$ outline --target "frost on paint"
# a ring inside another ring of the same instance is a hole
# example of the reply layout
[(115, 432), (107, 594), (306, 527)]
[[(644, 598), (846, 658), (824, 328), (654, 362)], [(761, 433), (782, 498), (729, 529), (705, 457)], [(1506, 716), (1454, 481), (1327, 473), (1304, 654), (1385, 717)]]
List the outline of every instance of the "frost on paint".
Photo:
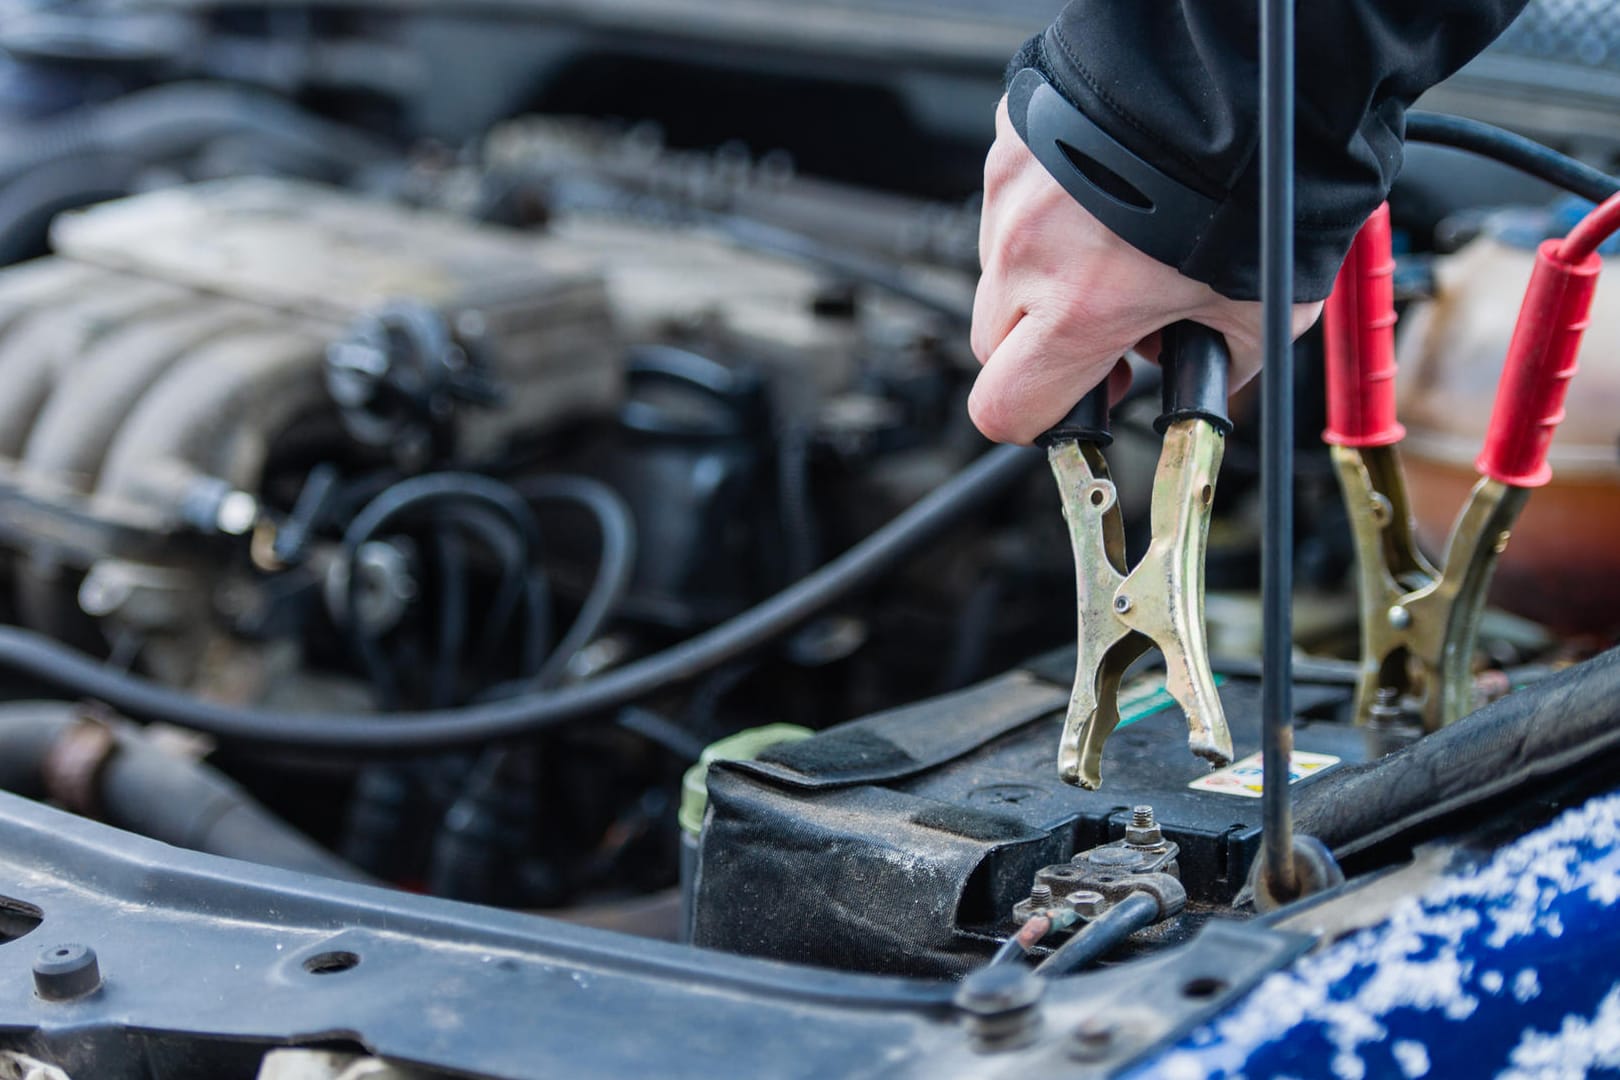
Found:
[(1426, 1046), (1421, 1041), (1403, 1039), (1394, 1041), (1391, 1045), (1392, 1053), (1404, 1076), (1411, 1080), (1426, 1076), (1430, 1069), (1430, 1060)]
[(1382, 926), (1356, 934), (1268, 978), (1232, 1012), (1190, 1035), (1179, 1047), (1136, 1071), (1138, 1077), (1228, 1077), (1288, 1074), (1352, 1080), (1389, 1075), (1415, 1077), (1448, 1074), (1458, 1063), (1435, 1054), (1466, 1054), (1469, 1074), (1514, 1077), (1583, 1075), (1545, 1067), (1561, 1055), (1595, 1065), (1620, 1065), (1620, 989), (1590, 959), (1598, 942), (1581, 934), (1620, 937), (1620, 912), (1604, 912), (1620, 902), (1620, 795), (1593, 800), (1502, 850), (1478, 868), (1449, 877), (1424, 895), (1403, 901)]
[(1620, 988), (1606, 995), (1593, 1018), (1566, 1017), (1556, 1032), (1546, 1033), (1526, 1029), (1510, 1056), (1510, 1067), (1497, 1075), (1499, 1080), (1544, 1080), (1551, 1077), (1583, 1078), (1593, 1070), (1620, 1068)]

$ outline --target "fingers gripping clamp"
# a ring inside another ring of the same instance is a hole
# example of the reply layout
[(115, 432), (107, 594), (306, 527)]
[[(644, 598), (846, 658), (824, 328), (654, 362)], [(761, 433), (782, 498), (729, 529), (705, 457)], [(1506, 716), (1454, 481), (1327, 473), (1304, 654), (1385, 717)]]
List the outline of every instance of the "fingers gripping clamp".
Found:
[(1133, 569), (1126, 565), (1123, 518), (1098, 438), (1066, 437), (1060, 428), (1044, 443), (1058, 485), (1075, 558), (1078, 620), (1077, 674), (1060, 745), (1059, 768), (1063, 780), (1094, 790), (1099, 786), (1103, 746), (1119, 722), (1118, 689), (1129, 666), (1150, 648), (1157, 647), (1165, 658), (1167, 689), (1186, 715), (1192, 752), (1221, 765), (1231, 760), (1232, 743), (1210, 666), (1204, 626), (1204, 565), (1213, 496), (1229, 423), (1224, 412), (1228, 357), (1221, 337), (1202, 327), (1183, 323), (1164, 332), (1165, 402), (1159, 425), (1165, 440), (1153, 486), (1150, 548)]

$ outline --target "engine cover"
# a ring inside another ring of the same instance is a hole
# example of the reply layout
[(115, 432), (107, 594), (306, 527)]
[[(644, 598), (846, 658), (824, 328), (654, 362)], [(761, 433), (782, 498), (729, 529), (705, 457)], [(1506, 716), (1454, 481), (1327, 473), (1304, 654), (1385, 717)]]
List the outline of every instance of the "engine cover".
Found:
[(370, 314), (406, 299), (445, 330), (445, 347), (500, 392), (485, 408), (443, 410), (459, 456), (473, 460), (580, 418), (611, 414), (623, 396), (624, 376), (605, 278), (579, 251), (550, 249), (521, 234), (391, 205), (326, 187), (286, 181), (240, 179), (153, 193), (62, 216), (53, 230), (57, 255), (0, 272), (0, 544), (25, 556), (13, 592), (20, 623), (91, 649), (102, 635), (140, 634), (149, 670), (174, 683), (191, 683), (211, 646), (215, 593), (231, 563), (209, 553), (206, 538), (253, 529), (270, 461), (331, 446), (342, 409), (328, 385), (328, 349)]

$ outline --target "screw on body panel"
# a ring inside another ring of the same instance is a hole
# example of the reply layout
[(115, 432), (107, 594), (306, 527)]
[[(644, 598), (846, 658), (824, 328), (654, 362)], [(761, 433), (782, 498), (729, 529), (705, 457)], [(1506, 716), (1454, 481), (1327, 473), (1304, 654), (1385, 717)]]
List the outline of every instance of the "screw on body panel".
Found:
[(1086, 1019), (1073, 1031), (1068, 1050), (1070, 1057), (1078, 1061), (1091, 1062), (1103, 1060), (1112, 1054), (1118, 1033), (1118, 1025), (1104, 1016), (1094, 1016)]
[(32, 968), (36, 993), (40, 998), (50, 1001), (69, 1001), (84, 997), (99, 989), (102, 981), (97, 958), (93, 949), (84, 945), (66, 943), (46, 947), (38, 954)]
[(1047, 982), (1020, 965), (993, 965), (976, 971), (965, 978), (955, 996), (955, 1004), (966, 1016), (967, 1028), (976, 1050), (986, 1053), (1022, 1048), (1033, 1042), (1042, 1022), (1038, 1006)]

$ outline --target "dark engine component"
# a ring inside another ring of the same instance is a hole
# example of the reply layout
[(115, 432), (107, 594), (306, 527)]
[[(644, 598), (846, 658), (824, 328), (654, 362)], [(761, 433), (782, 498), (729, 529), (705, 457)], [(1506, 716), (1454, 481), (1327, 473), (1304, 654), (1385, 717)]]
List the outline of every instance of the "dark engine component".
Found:
[[(1322, 333), (1298, 341), (1292, 827), (1332, 886), (1278, 912), (1261, 879), (1260, 651), (1283, 642), (1257, 593), (1260, 550), (1279, 550), (1262, 493), (1255, 393), (1237, 391), (1219, 485), (1206, 488), (1210, 549), (1201, 612), (1237, 761), (1214, 772), (1188, 752), (1183, 717), (1150, 659), (1126, 668), (1099, 791), (1063, 784), (1055, 762), (1073, 661), (1075, 561), (1038, 452), (986, 445), (966, 416), (983, 166), (1004, 60), (1063, 0), (613, 0), (244, 3), (239, 0), (38, 0), (0, 17), (0, 327), (0, 1080), (211, 1080), (631, 1074), (853, 1075), (1122, 1074), (1142, 1054), (1203, 1026), (1311, 944), (1343, 940), (1580, 796), (1614, 790), (1620, 649), (1580, 663), (1615, 632), (1598, 493), (1615, 494), (1614, 395), (1588, 372), (1555, 456), (1568, 512), (1553, 528), (1524, 518), (1526, 623), (1493, 611), (1471, 661), (1471, 715), (1422, 737), (1395, 690), (1349, 721), (1358, 634), (1348, 510), (1323, 445)], [(1401, 402), (1422, 527), (1424, 466), (1445, 468), (1480, 373), (1502, 356), (1526, 267), (1485, 210), (1545, 201), (1552, 188), (1446, 156), (1471, 144), (1594, 199), (1613, 188), (1616, 13), (1591, 0), (1531, 0), (1518, 29), (1431, 99), (1543, 134), (1587, 158), (1584, 166), (1435, 115), (1391, 196), (1413, 398)], [(1177, 368), (1131, 356), (1136, 383), (1111, 410), (1121, 565), (1136, 565), (1152, 539), (1156, 395)], [(55, 952), (81, 979), (51, 981)]]
[[(59, 255), (0, 275), (0, 373), (4, 373), (0, 530), (29, 558), (15, 585), (18, 614), (25, 625), (100, 648), (102, 641), (140, 643), (144, 664), (172, 682), (210, 681), (220, 692), (256, 694), (273, 673), (259, 664), (224, 664), (221, 608), (239, 607), (254, 572), (217, 547), (219, 537), (268, 537), (304, 462), (348, 454), (340, 416), (323, 376), (328, 347), (356, 321), (406, 292), (437, 318), (477, 337), (483, 372), (512, 389), (499, 409), (442, 413), (465, 455), (486, 455), (562, 422), (611, 410), (621, 392), (611, 319), (602, 280), (573, 258), (549, 259), (518, 239), (450, 220), (403, 212), (321, 188), (250, 181), (167, 192), (101, 207), (58, 223)], [(259, 550), (259, 570), (274, 569), (274, 558)]]
[[(1236, 747), (1237, 763), (1215, 775), (1186, 752), (1181, 714), (1151, 676), (1121, 695), (1122, 726), (1107, 745), (1107, 780), (1098, 792), (1062, 784), (1052, 762), (1069, 688), (1072, 654), (1054, 657), (952, 696), (910, 705), (767, 750), (756, 761), (716, 763), (709, 772), (710, 803), (695, 881), (694, 941), (702, 946), (828, 967), (921, 975), (957, 974), (983, 960), (994, 944), (1015, 930), (1014, 907), (1029, 894), (1038, 871), (1126, 835), (1135, 805), (1151, 805), (1164, 838), (1174, 844), (1189, 907), (1163, 930), (1164, 940), (1179, 940), (1237, 896), (1259, 847), (1260, 802), (1253, 787), (1260, 730), (1258, 683), (1228, 678), (1220, 689)], [(1297, 687), (1296, 784), (1367, 755), (1361, 732), (1340, 724), (1309, 719), (1330, 715), (1350, 698), (1346, 687), (1302, 684)]]
[[(968, 296), (960, 271), (924, 271), (933, 308), (805, 257), (610, 202), (585, 211), (558, 195), (530, 233), (477, 221), (450, 195), (461, 174), (428, 172), (418, 208), (293, 180), (241, 179), (153, 192), (59, 218), (53, 256), (0, 272), (0, 529), (0, 595), (20, 624), (207, 698), (309, 712), (443, 708), (561, 687), (633, 660), (736, 614), (824, 564), (951, 473), (977, 451), (953, 402), (971, 369), (964, 346), (942, 344), (941, 324)], [(951, 568), (897, 589), (922, 601), (834, 611), (794, 638), (596, 724), (527, 745), (371, 767), (324, 766), (318, 794), (290, 798), (287, 780), (309, 764), (230, 759), (231, 776), (369, 874), (471, 900), (552, 907), (598, 887), (641, 893), (674, 883), (673, 800), (682, 767), (791, 682), (797, 715), (855, 715), (896, 701), (902, 681), (874, 675), (902, 652), (929, 657), (955, 633), (968, 567), (987, 574), (974, 531), (929, 557)], [(503, 152), (522, 201), (556, 194), (522, 180), (524, 152), (545, 159), (554, 142), (508, 139)], [(787, 185), (796, 207), (830, 218), (842, 189)], [(961, 668), (998, 662), (976, 616)], [(924, 204), (888, 198), (896, 221)], [(600, 154), (615, 161), (625, 143), (604, 137)], [(882, 628), (891, 613), (931, 625)], [(862, 267), (903, 265), (892, 252)], [(888, 632), (882, 651), (861, 647)]]

